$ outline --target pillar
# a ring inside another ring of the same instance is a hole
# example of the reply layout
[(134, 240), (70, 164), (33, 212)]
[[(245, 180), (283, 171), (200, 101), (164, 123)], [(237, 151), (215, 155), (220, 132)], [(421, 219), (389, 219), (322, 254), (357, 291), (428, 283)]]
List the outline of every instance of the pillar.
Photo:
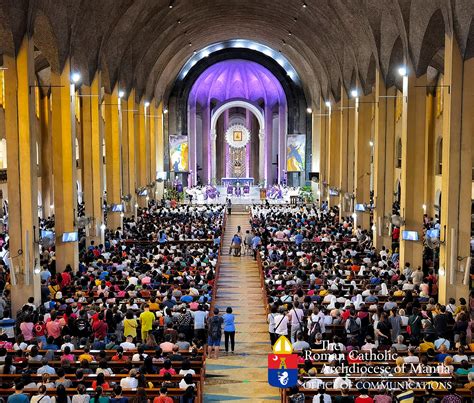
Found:
[(155, 103), (153, 100), (150, 104), (149, 115), (149, 140), (150, 156), (149, 179), (150, 183), (154, 183), (155, 185), (151, 191), (150, 198), (155, 199), (156, 197), (156, 171), (157, 173), (156, 164), (156, 157), (157, 159), (156, 150), (156, 129), (157, 115), (156, 110)]
[[(131, 89), (126, 105), (122, 111), (123, 121), (123, 128), (125, 125), (125, 119), (127, 128), (126, 133), (126, 137), (122, 138), (123, 142), (127, 142), (126, 147), (127, 154), (126, 163), (122, 168), (127, 169), (127, 187), (128, 191), (127, 194), (130, 194), (130, 200), (129, 205), (132, 209), (134, 215), (137, 203), (137, 195), (136, 191), (137, 187), (137, 178), (136, 174), (137, 170), (136, 165), (136, 149), (135, 116), (135, 91)], [(123, 100), (122, 105), (125, 103)]]
[[(158, 172), (165, 172), (164, 163), (164, 141), (163, 120), (164, 116), (163, 111), (163, 104), (164, 103), (160, 102), (157, 108), (157, 116), (156, 149), (156, 168)], [(160, 199), (163, 197), (164, 187), (164, 182), (157, 182), (157, 198)], [(195, 177), (194, 183), (197, 184), (197, 165), (195, 165), (194, 173)], [(197, 161), (194, 162), (197, 164)]]
[(265, 186), (266, 185), (265, 176), (265, 132), (261, 130), (263, 128), (259, 128), (259, 164), (258, 163), (259, 169), (259, 182), (261, 186)]
[[(137, 187), (142, 188), (148, 186), (147, 177), (146, 163), (147, 149), (146, 143), (145, 120), (145, 107), (143, 99), (138, 105), (138, 112), (135, 113), (135, 127), (137, 131), (136, 134), (136, 151), (137, 181)], [(147, 207), (147, 202), (146, 197), (141, 196), (137, 196), (138, 203), (140, 207)]]
[(272, 148), (273, 122), (273, 114), (271, 106), (267, 105), (265, 107), (265, 133), (264, 148), (265, 156), (264, 160), (260, 161), (264, 162), (264, 179), (265, 185), (270, 186), (274, 183), (268, 178), (272, 176), (271, 174), (272, 170)]
[(443, 128), (443, 151), (442, 158), (443, 168), (442, 181), (441, 224), (441, 239), (445, 241), (440, 247), (440, 267), (444, 268), (444, 276), (441, 270), (439, 285), (439, 299), (444, 305), (450, 297), (458, 298), (467, 296), (469, 292), (469, 280), (463, 283), (465, 272), (470, 270), (466, 265), (467, 259), (470, 255), (471, 209), (471, 185), (473, 133), (473, 123), (472, 112), (474, 105), (473, 97), (474, 85), (474, 63), (470, 60), (463, 63), (462, 56), (455, 38), (450, 34), (445, 35), (444, 84), (450, 86), (441, 88), (444, 93)]
[(40, 145), (41, 153), (41, 189), (43, 209), (43, 217), (50, 217), (54, 212), (53, 204), (52, 167), (52, 140), (50, 122), (50, 99), (48, 95), (40, 99), (40, 139), (41, 147)]
[[(339, 103), (331, 112), (328, 143), (327, 166), (328, 164), (328, 186), (332, 188), (338, 188), (339, 182), (339, 170), (340, 166), (339, 162), (340, 142), (340, 124), (341, 118), (340, 116), (341, 112)], [(329, 196), (328, 198), (330, 207), (339, 204), (339, 197)]]
[(339, 115), (340, 119), (339, 151), (338, 149), (339, 157), (339, 178), (337, 187), (340, 189), (339, 201), (341, 218), (351, 214), (351, 199), (346, 198), (348, 194), (352, 193), (352, 189), (349, 189), (349, 178), (351, 170), (349, 166), (349, 157), (348, 153), (350, 136), (349, 131), (349, 119), (353, 111), (349, 105), (349, 99), (343, 86), (341, 86), (341, 97), (340, 106), (341, 110)]
[[(311, 163), (311, 172), (320, 172), (320, 162), (321, 154), (320, 145), (322, 113), (322, 105), (320, 102), (320, 106), (312, 115), (312, 141), (311, 156), (312, 154)], [(318, 194), (320, 188), (317, 182), (311, 181), (311, 188), (314, 199), (319, 199)]]
[[(118, 89), (117, 85), (110, 95), (105, 93), (104, 97), (105, 107), (105, 170), (107, 197), (107, 206), (122, 203), (121, 174), (120, 176), (121, 167), (120, 154), (121, 156), (120, 144), (122, 139), (119, 130), (119, 104)], [(122, 218), (119, 212), (112, 212), (109, 210), (107, 214), (107, 227), (114, 230), (122, 226)]]
[(279, 104), (279, 128), (278, 151), (278, 182), (281, 183), (282, 181), (287, 179), (286, 172), (287, 166), (286, 155), (287, 147), (286, 143), (287, 135), (287, 104)]
[(373, 150), (374, 154), (374, 201), (375, 205), (374, 214), (374, 219), (375, 229), (373, 233), (374, 246), (379, 250), (383, 245), (390, 247), (391, 243), (391, 239), (387, 225), (388, 221), (391, 216), (393, 200), (393, 171), (395, 133), (394, 128), (394, 111), (395, 93), (393, 89), (387, 90), (381, 71), (376, 71), (375, 94), (375, 113), (374, 146)]
[(321, 104), (319, 125), (318, 129), (320, 133), (319, 138), (319, 185), (320, 193), (319, 195), (320, 201), (327, 200), (328, 196), (328, 152), (329, 137), (331, 116), (331, 104), (325, 104), (323, 99), (321, 96)]
[[(403, 77), (402, 139), (401, 191), (400, 213), (406, 223), (401, 227), (401, 231), (406, 230), (417, 231), (421, 239), (422, 235), (423, 213), (423, 198), (425, 147), (426, 103), (426, 89), (427, 81), (426, 74), (416, 79), (412, 68), (408, 76)], [(400, 239), (400, 263), (402, 267), (406, 262), (410, 262), (413, 267), (422, 266), (423, 256), (423, 245), (421, 241), (405, 241)]]
[(17, 312), (30, 296), (35, 296), (35, 303), (40, 303), (40, 281), (39, 276), (33, 274), (35, 262), (39, 262), (39, 248), (35, 242), (38, 238), (38, 212), (36, 151), (35, 112), (34, 87), (34, 57), (33, 44), (29, 37), (25, 37), (20, 46), (16, 58), (3, 53), (3, 61), (5, 68), (5, 119), (7, 146), (7, 165), (9, 205), (9, 233), (10, 267), (12, 274), (11, 301), (13, 316)]
[(75, 225), (77, 202), (76, 175), (75, 141), (74, 106), (75, 98), (74, 94), (75, 90), (74, 84), (70, 84), (70, 65), (68, 60), (61, 73), (51, 71), (52, 121), (53, 137), (52, 141), (53, 149), (54, 202), (56, 238), (56, 268), (58, 272), (62, 272), (69, 263), (75, 271), (78, 267), (78, 242), (73, 242), (62, 243), (62, 233), (78, 231)]
[(81, 86), (82, 102), (81, 108), (82, 116), (83, 150), (81, 154), (83, 159), (82, 164), (82, 170), (85, 211), (85, 215), (91, 219), (87, 237), (87, 245), (90, 245), (90, 241), (94, 241), (97, 244), (101, 243), (101, 226), (104, 221), (102, 206), (103, 186), (103, 180), (102, 159), (103, 155), (102, 144), (102, 136), (100, 120), (100, 105), (101, 85), (100, 74), (96, 73), (91, 86)]
[[(370, 200), (370, 176), (371, 150), (370, 142), (371, 138), (372, 119), (373, 95), (368, 95), (356, 99), (356, 114), (354, 143), (355, 147), (354, 171), (355, 203), (360, 204), (369, 204)], [(360, 225), (362, 229), (369, 230), (370, 222), (370, 214), (367, 212), (358, 212), (356, 220), (356, 226)]]

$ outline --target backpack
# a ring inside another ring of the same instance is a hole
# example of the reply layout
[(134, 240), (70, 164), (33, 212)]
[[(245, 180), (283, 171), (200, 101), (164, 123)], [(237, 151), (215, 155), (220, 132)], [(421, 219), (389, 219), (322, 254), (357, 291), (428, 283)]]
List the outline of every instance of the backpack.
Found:
[(220, 338), (221, 336), (221, 327), (220, 318), (219, 316), (215, 316), (211, 319), (210, 326), (210, 332), (209, 332), (211, 339), (215, 340)]
[(88, 321), (86, 319), (80, 318), (75, 321), (75, 326), (79, 334), (80, 335), (84, 335), (82, 334), (88, 333), (92, 330), (90, 325)]
[(360, 325), (357, 323), (356, 318), (350, 317), (349, 318), (349, 326), (347, 330), (347, 333), (353, 335), (358, 334), (360, 330)]

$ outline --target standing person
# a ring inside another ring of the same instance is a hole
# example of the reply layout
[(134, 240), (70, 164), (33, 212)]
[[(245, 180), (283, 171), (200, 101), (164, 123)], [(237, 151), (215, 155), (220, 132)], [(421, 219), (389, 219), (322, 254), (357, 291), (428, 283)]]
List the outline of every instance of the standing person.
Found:
[(148, 302), (144, 305), (144, 312), (141, 313), (139, 319), (140, 319), (141, 327), (141, 331), (142, 341), (144, 344), (150, 331), (152, 330), (154, 321), (155, 321), (155, 314), (150, 311)]
[(206, 332), (205, 327), (206, 321), (208, 317), (208, 312), (204, 310), (203, 304), (199, 304), (198, 311), (191, 311), (191, 313), (194, 319), (194, 337), (198, 339), (204, 344), (206, 339)]
[(270, 313), (268, 315), (267, 320), (269, 327), (269, 332), (271, 345), (273, 346), (277, 339), (277, 336), (275, 332), (276, 323), (275, 322), (275, 317), (277, 316), (278, 308), (276, 305), (272, 305)]
[(296, 334), (301, 331), (303, 326), (302, 325), (304, 321), (304, 311), (300, 308), (299, 307), (300, 305), (298, 301), (294, 301), (294, 306), (290, 310), (288, 316), (291, 322), (291, 342), (294, 343), (296, 342)]
[(226, 203), (227, 211), (228, 215), (231, 215), (232, 207), (232, 203), (230, 199), (231, 198), (228, 198)]
[(249, 233), (251, 232), (248, 230), (246, 230), (246, 234), (244, 240), (244, 252), (246, 256), (248, 252), (249, 254), (252, 247), (252, 243), (253, 235)]
[(212, 358), (212, 353), (214, 350), (214, 358), (217, 359), (218, 357), (219, 349), (221, 341), (222, 331), (223, 318), (219, 314), (219, 309), (214, 307), (214, 315), (208, 319), (208, 329), (209, 333), (208, 338), (208, 352), (209, 358)]
[(227, 354), (229, 351), (229, 338), (230, 340), (231, 348), (231, 352), (234, 353), (235, 341), (235, 317), (233, 313), (232, 307), (227, 307), (226, 312), (223, 316), (224, 324), (225, 346), (225, 350)]
[(286, 317), (286, 312), (284, 307), (280, 307), (280, 311), (279, 312), (274, 318), (275, 328), (274, 326), (275, 341), (281, 336), (288, 336), (288, 323), (289, 323), (287, 315)]
[(261, 238), (260, 237), (256, 232), (252, 239), (252, 244), (251, 242), (254, 258), (254, 260), (256, 260), (259, 246), (261, 246), (262, 242)]

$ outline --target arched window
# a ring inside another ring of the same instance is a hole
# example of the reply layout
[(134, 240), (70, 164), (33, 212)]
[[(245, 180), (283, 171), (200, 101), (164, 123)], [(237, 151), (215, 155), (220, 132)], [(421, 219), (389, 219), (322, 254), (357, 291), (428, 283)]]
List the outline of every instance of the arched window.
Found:
[(442, 168), (443, 148), (443, 140), (441, 137), (438, 142), (436, 153), (436, 173), (437, 175), (441, 175), (442, 173)]
[(402, 140), (399, 138), (397, 142), (396, 153), (396, 168), (401, 168), (402, 166)]

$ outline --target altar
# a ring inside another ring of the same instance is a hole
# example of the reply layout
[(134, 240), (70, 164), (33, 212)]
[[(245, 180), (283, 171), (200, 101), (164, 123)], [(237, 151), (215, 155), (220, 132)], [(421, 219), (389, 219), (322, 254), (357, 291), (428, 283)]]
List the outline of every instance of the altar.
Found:
[(221, 181), (222, 186), (226, 187), (231, 186), (236, 186), (237, 184), (241, 186), (253, 186), (254, 182), (254, 178), (239, 178), (229, 177), (227, 178), (222, 178)]

